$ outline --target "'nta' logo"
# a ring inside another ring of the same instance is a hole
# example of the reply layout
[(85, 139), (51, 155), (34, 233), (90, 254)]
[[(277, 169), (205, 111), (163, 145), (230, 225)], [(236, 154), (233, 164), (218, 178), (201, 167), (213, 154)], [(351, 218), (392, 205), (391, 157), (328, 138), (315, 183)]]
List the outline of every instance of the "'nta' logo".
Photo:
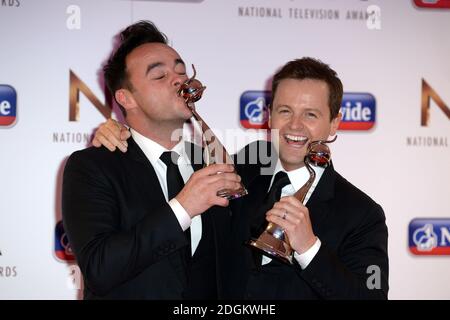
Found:
[(421, 108), (421, 126), (428, 126), (430, 117), (429, 110), (430, 112), (430, 100), (432, 99), (436, 104), (444, 113), (450, 120), (450, 109), (432, 87), (422, 78), (422, 85)]
[(112, 98), (108, 90), (105, 90), (105, 104), (101, 103), (99, 99), (95, 96), (90, 88), (70, 69), (70, 80), (69, 103), (69, 121), (79, 121), (80, 117), (80, 92), (82, 92), (85, 96), (94, 106), (105, 118), (110, 118), (112, 111)]

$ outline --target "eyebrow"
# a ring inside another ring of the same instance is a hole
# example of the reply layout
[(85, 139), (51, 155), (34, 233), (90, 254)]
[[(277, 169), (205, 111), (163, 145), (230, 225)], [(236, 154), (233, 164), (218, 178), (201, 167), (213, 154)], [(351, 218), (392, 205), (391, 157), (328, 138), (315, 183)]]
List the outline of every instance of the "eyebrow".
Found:
[[(271, 106), (274, 107), (275, 109), (284, 108), (282, 107), (288, 108), (292, 110), (293, 109), (290, 105), (284, 104), (279, 104), (281, 105)], [(320, 113), (318, 114), (322, 114), (321, 110), (317, 108), (313, 107), (307, 107), (309, 108), (305, 108), (305, 111), (309, 112), (310, 111), (314, 111)]]
[[(148, 66), (145, 74), (148, 75), (149, 72), (154, 69), (163, 65), (165, 65), (161, 62), (156, 62), (149, 65)], [(174, 60), (174, 66), (175, 66), (179, 64), (183, 64), (181, 65), (185, 66), (185, 64), (183, 60), (179, 58), (178, 58)]]
[(319, 113), (322, 114), (321, 110), (317, 108), (311, 107), (313, 108), (307, 108), (304, 110), (309, 111), (314, 111)]

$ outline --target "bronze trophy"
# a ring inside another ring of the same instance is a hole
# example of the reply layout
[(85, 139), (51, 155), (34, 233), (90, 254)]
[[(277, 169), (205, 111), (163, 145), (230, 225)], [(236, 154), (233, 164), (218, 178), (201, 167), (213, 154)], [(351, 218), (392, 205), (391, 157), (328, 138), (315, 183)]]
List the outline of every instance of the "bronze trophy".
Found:
[[(196, 112), (194, 103), (202, 97), (203, 92), (206, 88), (199, 80), (195, 79), (196, 73), (194, 65), (192, 65), (194, 75), (181, 85), (178, 93), (185, 101), (187, 106), (191, 111), (196, 122), (200, 125), (202, 133), (202, 139), (205, 145), (204, 152), (204, 166), (216, 163), (224, 163), (233, 164), (233, 160), (224, 147), (198, 113)], [(216, 194), (229, 200), (238, 198), (247, 194), (247, 191), (241, 182), (240, 188), (236, 190), (227, 189), (221, 190)]]
[[(248, 242), (249, 245), (259, 250), (264, 254), (268, 256), (289, 264), (293, 264), (293, 251), (289, 243), (289, 240), (283, 228), (274, 223), (269, 223), (264, 232), (257, 239), (253, 239)], [(326, 141), (323, 140), (313, 141), (308, 145), (307, 152), (304, 161), (306, 167), (310, 175), (308, 181), (293, 195), (301, 202), (303, 202), (316, 177), (315, 172), (310, 165), (325, 168), (329, 165), (331, 158), (330, 148), (325, 143), (333, 143), (337, 137), (336, 135), (332, 140)]]

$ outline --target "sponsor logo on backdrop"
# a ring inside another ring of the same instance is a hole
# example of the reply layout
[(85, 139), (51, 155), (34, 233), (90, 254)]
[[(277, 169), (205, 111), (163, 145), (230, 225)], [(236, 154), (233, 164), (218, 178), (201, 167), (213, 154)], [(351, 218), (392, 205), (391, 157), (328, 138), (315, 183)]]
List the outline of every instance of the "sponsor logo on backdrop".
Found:
[(1, 248), (0, 251), (0, 279), (3, 278), (13, 278), (17, 277), (17, 266), (13, 265), (6, 265), (3, 263), (6, 255), (6, 251), (5, 253)]
[(369, 93), (344, 93), (341, 108), (342, 118), (338, 130), (369, 130), (374, 126), (376, 117), (376, 101), (374, 96)]
[(439, 9), (449, 9), (450, 7), (450, 0), (413, 0), (414, 4), (418, 7), (422, 8)]
[(279, 6), (261, 6), (256, 0), (252, 3), (244, 2), (246, 4), (237, 7), (237, 14), (239, 18), (273, 19), (279, 20), (284, 19), (309, 21), (313, 20), (330, 21), (340, 21), (365, 22), (366, 27), (370, 30), (377, 30), (381, 29), (381, 8), (376, 5), (368, 5), (362, 1), (355, 1), (353, 6), (346, 8), (318, 7), (313, 7), (295, 6), (294, 0), (284, 0), (284, 6), (280, 0), (277, 2)]
[(240, 100), (240, 121), (241, 125), (245, 128), (262, 129), (268, 129), (269, 104), (271, 103), (271, 91), (258, 91), (254, 90), (252, 91), (246, 91), (241, 95)]
[(63, 226), (63, 221), (58, 221), (55, 227), (55, 254), (58, 259), (62, 261), (68, 261), (70, 262), (75, 261), (75, 257), (72, 251), (72, 249), (68, 240), (68, 238)]
[[(450, 109), (438, 93), (425, 79), (422, 78), (420, 111), (420, 126), (424, 128), (431, 127), (433, 126), (433, 121), (430, 116), (430, 109), (436, 105), (439, 110), (450, 120)], [(406, 136), (406, 145), (416, 147), (448, 147), (448, 136), (439, 136), (423, 135), (417, 136)], [(446, 129), (448, 133), (448, 129)]]
[(409, 250), (416, 255), (450, 255), (450, 218), (444, 218), (440, 219), (436, 218), (429, 219), (425, 218), (416, 218), (411, 221), (409, 225)]
[(20, 0), (0, 0), (1, 7), (19, 7), (21, 3), (20, 4)]
[(8, 85), (4, 85), (0, 84), (0, 127), (11, 126), (15, 124), (17, 115), (17, 95), (15, 90), (12, 86)]
[[(105, 103), (103, 103), (98, 99), (90, 88), (71, 70), (69, 72), (69, 116), (68, 120), (71, 122), (79, 122), (81, 117), (80, 92), (89, 100), (90, 104), (82, 107), (94, 107), (107, 119), (111, 117), (112, 111), (112, 98), (107, 89), (105, 87)], [(91, 139), (91, 133), (81, 132), (53, 132), (53, 143), (81, 143), (88, 144)]]

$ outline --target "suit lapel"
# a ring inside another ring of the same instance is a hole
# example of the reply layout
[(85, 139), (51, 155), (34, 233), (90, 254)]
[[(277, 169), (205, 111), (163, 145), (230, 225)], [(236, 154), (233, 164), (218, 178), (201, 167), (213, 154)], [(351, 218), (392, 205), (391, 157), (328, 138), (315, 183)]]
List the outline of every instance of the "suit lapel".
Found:
[(137, 171), (143, 173), (147, 173), (143, 177), (143, 179), (138, 179), (144, 184), (140, 187), (144, 193), (146, 198), (153, 203), (164, 203), (166, 200), (154, 168), (143, 152), (134, 140), (131, 137), (128, 141), (128, 150), (129, 156), (133, 161), (137, 162), (136, 167)]
[[(141, 166), (142, 170), (137, 170), (140, 172), (147, 172), (148, 176), (144, 180), (142, 190), (150, 202), (160, 204), (166, 202), (166, 200), (157, 176), (154, 168), (144, 153), (133, 139), (131, 137), (128, 141), (128, 152), (131, 159), (137, 162), (136, 166)], [(168, 259), (175, 271), (181, 283), (186, 287), (187, 281), (187, 268), (186, 263), (181, 251), (170, 255), (168, 255)]]
[(334, 193), (336, 174), (331, 163), (330, 166), (326, 168), (319, 182), (306, 205), (309, 210), (311, 220), (313, 228), (313, 230), (317, 230), (322, 225), (323, 225), (329, 214), (332, 214), (332, 207), (330, 206), (330, 202), (334, 197)]
[[(262, 206), (266, 197), (268, 188), (272, 177), (271, 175), (259, 175), (248, 185), (248, 194), (245, 198), (240, 212), (241, 218), (248, 227), (248, 232), (245, 236), (244, 241), (248, 241), (251, 239), (257, 239), (263, 230), (266, 224), (265, 216), (266, 210)], [(262, 255), (258, 250), (251, 249), (252, 260), (253, 262), (253, 267), (257, 268), (261, 268)]]
[(188, 157), (193, 168), (194, 172), (199, 170), (203, 168), (204, 161), (203, 160), (203, 149), (199, 146), (189, 142), (185, 142), (185, 151)]

